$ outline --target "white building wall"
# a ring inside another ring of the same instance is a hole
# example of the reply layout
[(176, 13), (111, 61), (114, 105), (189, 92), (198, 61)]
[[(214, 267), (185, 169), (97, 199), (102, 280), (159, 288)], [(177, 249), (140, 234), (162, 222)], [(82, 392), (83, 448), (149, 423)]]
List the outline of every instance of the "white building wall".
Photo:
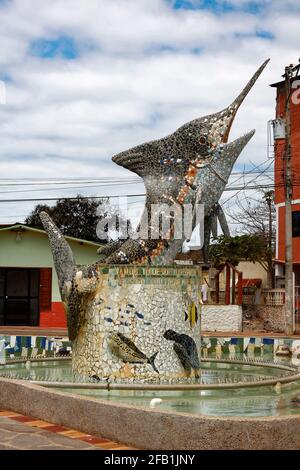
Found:
[(205, 331), (242, 332), (242, 306), (236, 305), (206, 305), (208, 304), (202, 306), (201, 330)]

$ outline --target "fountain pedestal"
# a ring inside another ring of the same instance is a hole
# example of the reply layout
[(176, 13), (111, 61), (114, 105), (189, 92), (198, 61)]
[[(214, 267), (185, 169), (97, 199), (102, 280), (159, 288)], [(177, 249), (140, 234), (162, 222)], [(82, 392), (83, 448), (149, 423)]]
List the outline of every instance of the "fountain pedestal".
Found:
[[(195, 267), (183, 266), (157, 267), (128, 265), (110, 266), (99, 265), (97, 287), (92, 296), (86, 300), (85, 308), (81, 312), (80, 325), (77, 336), (73, 341), (73, 351), (72, 368), (75, 376), (90, 377), (129, 382), (186, 382), (195, 376), (192, 359), (191, 370), (184, 360), (189, 362), (189, 352), (191, 344), (195, 346), (200, 360), (200, 323), (199, 290), (201, 283), (201, 270)], [(189, 343), (180, 344), (176, 350), (176, 341), (165, 339), (164, 334), (169, 330), (174, 331)], [(146, 361), (157, 353), (151, 364)], [(185, 357), (185, 349), (189, 350)]]

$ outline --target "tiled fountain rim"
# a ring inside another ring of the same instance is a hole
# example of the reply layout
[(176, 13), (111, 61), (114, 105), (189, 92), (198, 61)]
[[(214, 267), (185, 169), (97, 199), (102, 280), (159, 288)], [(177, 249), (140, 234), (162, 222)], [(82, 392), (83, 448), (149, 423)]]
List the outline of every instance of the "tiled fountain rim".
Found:
[[(9, 336), (20, 336), (24, 337), (29, 336), (33, 337), (62, 338), (68, 338), (67, 332), (67, 328), (62, 328), (59, 332), (57, 328), (51, 328), (31, 327), (26, 327), (26, 329), (14, 327), (10, 327), (0, 326), (0, 337)], [(265, 338), (282, 339), (286, 339), (293, 340), (300, 339), (300, 333), (296, 333), (292, 335), (286, 335), (285, 333), (267, 332), (251, 331), (247, 330), (243, 332), (231, 332), (215, 331), (201, 330), (201, 337), (217, 337), (221, 338), (226, 337), (234, 337), (239, 338), (250, 337)]]
[[(201, 390), (233, 389), (242, 388), (248, 388), (270, 386), (278, 384), (285, 384), (300, 380), (300, 369), (295, 365), (278, 362), (259, 360), (250, 360), (238, 358), (211, 358), (201, 358), (201, 361), (208, 363), (232, 364), (256, 367), (267, 367), (275, 369), (281, 369), (290, 372), (284, 376), (277, 376), (272, 379), (256, 380), (249, 382), (237, 382), (227, 383), (227, 382), (211, 384), (190, 384), (142, 383), (132, 383), (104, 382), (97, 383), (85, 382), (61, 382), (37, 380), (27, 380), (30, 384), (40, 385), (47, 388), (51, 387), (64, 389), (68, 388), (79, 389), (100, 389), (109, 391), (116, 390), (136, 390), (153, 391), (158, 390), (172, 391), (186, 390), (184, 391)], [(61, 357), (59, 358), (39, 358), (31, 360), (30, 362), (59, 361), (70, 360), (70, 357)], [(6, 361), (6, 365), (25, 363), (29, 360), (20, 359), (15, 359)], [(11, 378), (11, 380), (19, 380), (17, 379)]]
[(300, 449), (300, 415), (286, 416), (251, 417), (238, 417), (208, 416), (159, 410), (134, 406), (79, 396), (71, 393), (66, 395), (59, 391), (53, 390), (23, 381), (0, 378), (0, 406), (10, 410), (28, 415), (57, 424), (75, 428), (88, 433), (119, 441), (142, 448), (159, 450), (174, 449), (190, 450), (201, 449)]
[[(88, 397), (71, 393), (67, 395), (60, 391), (56, 390), (50, 390), (40, 385), (23, 380), (15, 379), (13, 380), (0, 377), (0, 391), (2, 391), (2, 386), (4, 382), (14, 383), (18, 387), (23, 387), (37, 391), (45, 390), (55, 396), (57, 396), (75, 399), (79, 398), (82, 401), (97, 403), (107, 406), (111, 405), (119, 409), (119, 411), (125, 410), (142, 410), (151, 413), (168, 415), (181, 417), (181, 416), (197, 418), (207, 418), (218, 421), (218, 420), (229, 421), (233, 420), (236, 421), (243, 421), (247, 420), (254, 421), (259, 420), (259, 421), (285, 419), (292, 417), (297, 417), (300, 421), (300, 415), (278, 416), (269, 416), (247, 417), (234, 416), (226, 417), (227, 416), (206, 415), (171, 411), (155, 408), (144, 407), (140, 406), (138, 407), (124, 403), (113, 403), (106, 400), (99, 400), (98, 398)], [(3, 407), (2, 401), (0, 396), (0, 405)], [(15, 412), (16, 410), (9, 408), (5, 408)]]
[[(300, 343), (299, 338), (295, 336), (288, 336), (264, 333), (266, 334), (253, 333), (238, 334), (227, 332), (222, 333), (218, 332), (202, 332), (201, 336), (202, 340), (202, 349), (204, 357), (215, 357), (216, 353), (227, 356), (230, 352), (232, 357), (237, 354), (233, 351), (228, 351), (228, 344), (237, 345), (236, 352), (245, 353), (249, 343), (254, 344), (257, 352), (261, 348), (261, 357), (263, 357), (265, 352), (273, 353), (275, 357), (275, 349), (280, 344), (288, 345), (290, 348)], [(28, 346), (26, 355), (24, 359), (36, 358), (40, 357), (45, 360), (50, 357), (52, 359), (59, 359), (60, 354), (54, 354), (55, 345), (60, 344), (70, 350), (71, 343), (67, 337), (61, 337), (50, 335), (16, 335), (12, 334), (4, 335), (0, 334), (0, 362), (10, 360), (13, 355), (16, 360), (22, 357), (21, 352), (22, 346)], [(13, 348), (19, 341), (19, 348), (15, 354), (10, 355), (10, 348)], [(36, 347), (38, 348), (38, 354), (33, 357), (29, 351)], [(221, 350), (216, 351), (216, 345), (221, 345)]]

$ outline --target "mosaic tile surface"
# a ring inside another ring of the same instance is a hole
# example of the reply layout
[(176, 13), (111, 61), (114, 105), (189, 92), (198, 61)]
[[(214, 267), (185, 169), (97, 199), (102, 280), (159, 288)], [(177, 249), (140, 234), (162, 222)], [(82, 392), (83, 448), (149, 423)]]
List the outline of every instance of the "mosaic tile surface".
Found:
[(71, 351), (71, 344), (68, 338), (60, 338), (33, 336), (17, 336), (13, 335), (9, 336), (0, 336), (0, 360), (19, 358), (25, 358), (50, 357), (61, 354), (62, 355), (68, 355)]
[[(300, 339), (295, 339), (282, 337), (278, 338), (262, 337), (248, 336), (250, 337), (219, 337), (215, 336), (209, 337), (205, 336), (201, 338), (201, 348), (203, 356), (209, 355), (213, 356), (218, 352), (225, 356), (230, 354), (241, 355), (251, 353), (257, 355), (276, 356), (276, 352), (280, 346), (286, 346), (291, 352), (293, 348), (300, 348)], [(30, 343), (31, 347), (28, 348), (27, 357), (30, 358), (34, 344), (38, 349), (38, 356), (48, 355), (46, 357), (54, 357), (54, 351), (63, 348), (71, 352), (71, 344), (68, 339), (58, 340), (54, 340), (49, 337), (27, 336), (0, 336), (0, 360), (11, 359), (12, 350), (16, 358), (20, 357), (23, 346)]]

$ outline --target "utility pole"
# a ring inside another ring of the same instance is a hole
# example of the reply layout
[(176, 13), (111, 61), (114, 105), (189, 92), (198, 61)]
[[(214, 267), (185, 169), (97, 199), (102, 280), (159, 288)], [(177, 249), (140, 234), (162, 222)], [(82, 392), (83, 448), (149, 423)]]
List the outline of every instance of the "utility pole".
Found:
[(273, 249), (272, 245), (273, 237), (273, 227), (272, 208), (272, 204), (274, 200), (274, 192), (272, 191), (268, 191), (264, 193), (264, 198), (268, 207), (268, 250), (267, 254), (268, 274), (268, 286), (271, 290), (274, 286), (274, 282), (273, 263)]
[(286, 104), (285, 138), (284, 169), (285, 206), (285, 307), (286, 333), (290, 335), (294, 333), (294, 311), (293, 307), (294, 303), (293, 272), (292, 219), (292, 195), (293, 191), (291, 161), (291, 126), (290, 113), (291, 91), (291, 79), (293, 76), (293, 66), (287, 66), (285, 69), (285, 82)]

